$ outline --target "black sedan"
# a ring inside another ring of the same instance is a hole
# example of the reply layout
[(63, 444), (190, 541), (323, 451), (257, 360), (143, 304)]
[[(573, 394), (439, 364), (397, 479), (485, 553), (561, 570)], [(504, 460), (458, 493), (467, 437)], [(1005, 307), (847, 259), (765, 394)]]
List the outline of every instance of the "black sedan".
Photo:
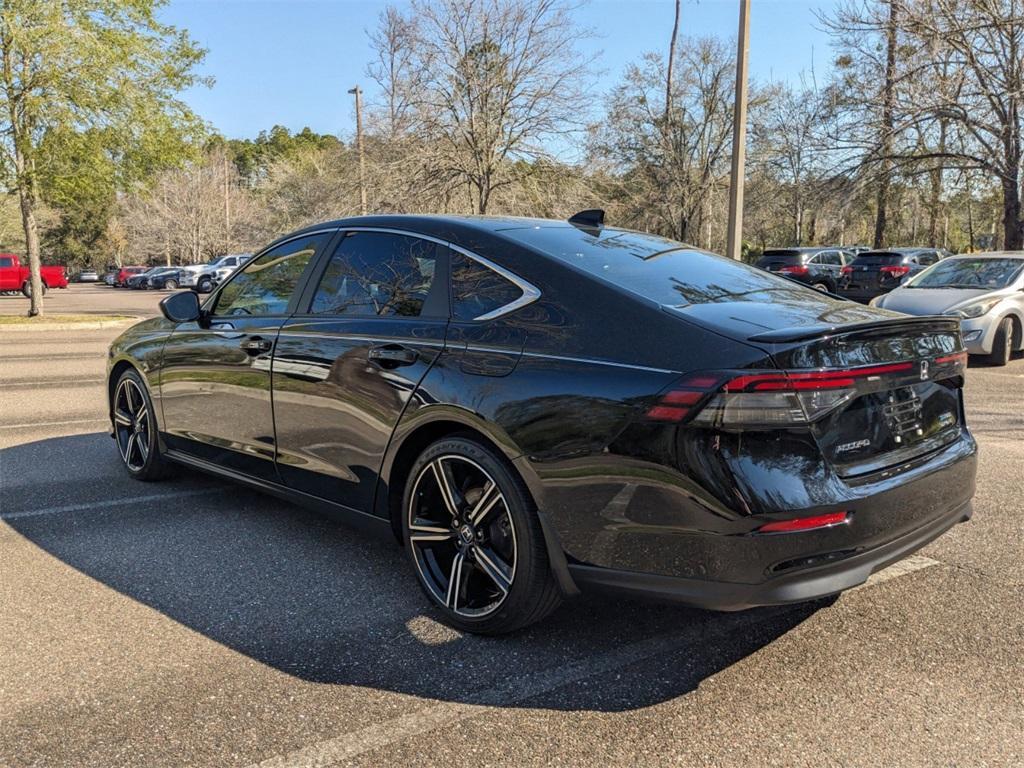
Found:
[(182, 274), (183, 270), (175, 268), (164, 268), (147, 274), (144, 287), (148, 289), (165, 290), (177, 290), (182, 284)]
[(945, 257), (949, 254), (941, 249), (927, 248), (903, 248), (897, 249), (870, 251), (858, 255), (851, 264), (843, 268), (838, 292), (843, 296), (856, 301), (867, 302), (876, 297), (885, 294), (897, 286), (910, 275), (914, 275)]
[(568, 221), (380, 215), (329, 222), (289, 235), (268, 246), (201, 303), (194, 292), (173, 293), (161, 302), (163, 317), (141, 322), (111, 344), (108, 364), (110, 429), (129, 475), (155, 481), (175, 462), (220, 475), (394, 535), (404, 545), (417, 580), (442, 617), (459, 628), (481, 633), (504, 633), (537, 621), (580, 590), (607, 589), (724, 610), (813, 599), (852, 587), (971, 516), (977, 447), (965, 424), (961, 390), (965, 361), (956, 318), (915, 318), (846, 302), (766, 272), (667, 239), (605, 226), (600, 212), (587, 212)]

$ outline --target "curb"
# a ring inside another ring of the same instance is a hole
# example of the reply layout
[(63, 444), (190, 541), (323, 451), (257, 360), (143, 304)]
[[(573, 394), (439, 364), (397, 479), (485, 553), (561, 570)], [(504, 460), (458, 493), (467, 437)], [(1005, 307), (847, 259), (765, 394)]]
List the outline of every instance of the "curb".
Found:
[(145, 318), (134, 317), (123, 320), (114, 320), (90, 322), (62, 323), (57, 322), (51, 323), (0, 324), (0, 334), (6, 334), (10, 332), (18, 333), (86, 330), (94, 330), (124, 326), (138, 322)]

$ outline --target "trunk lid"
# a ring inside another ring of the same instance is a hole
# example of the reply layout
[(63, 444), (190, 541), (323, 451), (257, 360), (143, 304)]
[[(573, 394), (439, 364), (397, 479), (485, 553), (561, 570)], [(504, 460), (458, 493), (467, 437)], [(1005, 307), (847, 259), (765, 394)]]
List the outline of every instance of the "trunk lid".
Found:
[(776, 366), (785, 370), (827, 369), (856, 371), (867, 366), (881, 370), (877, 375), (858, 378), (855, 395), (810, 427), (824, 456), (842, 476), (855, 476), (904, 463), (943, 447), (957, 438), (963, 427), (960, 393), (966, 361), (961, 342), (958, 321), (951, 318), (906, 318), (871, 321), (838, 328), (792, 328), (756, 335), (750, 340), (766, 345)]
[(773, 368), (803, 376), (812, 371), (850, 371), (855, 381), (849, 398), (808, 426), (824, 457), (844, 478), (877, 471), (910, 461), (956, 440), (963, 428), (960, 392), (966, 362), (957, 318), (932, 316), (914, 317), (840, 300), (810, 291), (800, 291), (799, 302), (717, 302), (667, 310), (765, 351)]

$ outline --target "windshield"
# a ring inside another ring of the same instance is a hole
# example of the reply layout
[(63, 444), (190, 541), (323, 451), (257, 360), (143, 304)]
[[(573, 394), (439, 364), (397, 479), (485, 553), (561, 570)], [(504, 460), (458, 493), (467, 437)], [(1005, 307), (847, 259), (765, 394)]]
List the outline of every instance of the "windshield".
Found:
[(917, 288), (983, 288), (993, 290), (1007, 287), (1020, 273), (1024, 265), (1024, 258), (959, 258), (940, 261), (909, 282), (906, 287)]
[(801, 251), (776, 249), (778, 250), (765, 250), (762, 258), (757, 261), (756, 266), (763, 267), (785, 264), (789, 265), (802, 263), (802, 256)]
[(611, 229), (587, 231), (568, 226), (513, 229), (503, 230), (501, 234), (540, 251), (599, 278), (664, 306), (672, 307), (723, 302), (758, 302), (782, 300), (789, 294), (796, 300), (803, 300), (810, 289), (757, 268), (654, 235)]

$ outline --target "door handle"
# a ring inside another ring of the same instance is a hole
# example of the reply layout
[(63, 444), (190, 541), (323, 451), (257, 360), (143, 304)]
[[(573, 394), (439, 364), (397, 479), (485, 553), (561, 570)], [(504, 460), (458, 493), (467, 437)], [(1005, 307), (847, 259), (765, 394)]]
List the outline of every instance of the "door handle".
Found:
[(271, 350), (273, 346), (273, 342), (269, 340), (258, 337), (249, 337), (241, 341), (239, 347), (250, 355), (257, 355)]
[(371, 347), (368, 353), (368, 360), (379, 363), (383, 367), (395, 367), (412, 364), (418, 359), (417, 351), (397, 345), (384, 345), (386, 346)]

